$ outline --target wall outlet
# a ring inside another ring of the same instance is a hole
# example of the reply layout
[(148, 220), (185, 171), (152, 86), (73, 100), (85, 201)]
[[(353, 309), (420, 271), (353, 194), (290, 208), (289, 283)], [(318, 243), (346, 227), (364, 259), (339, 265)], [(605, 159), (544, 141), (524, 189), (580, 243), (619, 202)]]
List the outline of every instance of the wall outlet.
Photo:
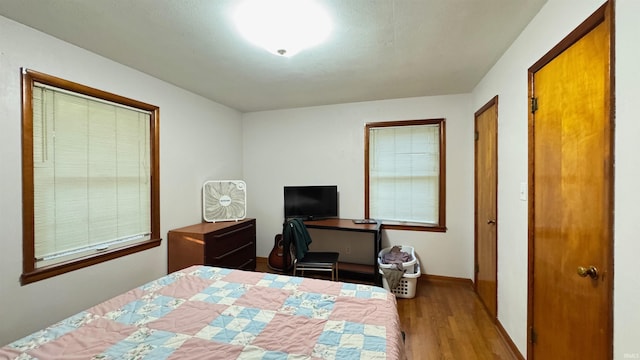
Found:
[(345, 248), (345, 254), (350, 254), (351, 252), (351, 247), (350, 245), (346, 245)]

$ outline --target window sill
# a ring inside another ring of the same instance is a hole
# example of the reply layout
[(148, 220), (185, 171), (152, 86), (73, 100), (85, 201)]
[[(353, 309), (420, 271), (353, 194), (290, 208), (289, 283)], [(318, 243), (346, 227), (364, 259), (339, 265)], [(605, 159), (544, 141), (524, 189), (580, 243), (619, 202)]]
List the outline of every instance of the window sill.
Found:
[(106, 251), (99, 254), (54, 265), (39, 268), (22, 274), (20, 280), (22, 286), (59, 275), (65, 273), (93, 265), (106, 261), (155, 247), (160, 245), (162, 239), (153, 239), (123, 247), (117, 248), (110, 251)]
[(446, 232), (447, 230), (446, 226), (442, 226), (434, 224), (429, 224), (410, 222), (401, 222), (387, 221), (383, 221), (380, 228), (387, 230), (403, 230), (414, 231), (437, 232)]

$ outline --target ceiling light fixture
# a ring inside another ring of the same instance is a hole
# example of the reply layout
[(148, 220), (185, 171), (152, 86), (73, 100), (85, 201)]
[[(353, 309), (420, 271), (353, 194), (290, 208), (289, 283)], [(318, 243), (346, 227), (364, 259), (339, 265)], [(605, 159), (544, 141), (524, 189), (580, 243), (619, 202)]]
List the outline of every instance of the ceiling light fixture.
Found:
[(290, 57), (304, 49), (317, 45), (326, 40), (331, 30), (331, 21), (325, 10), (312, 0), (246, 0), (238, 6), (235, 12), (234, 20), (239, 31), (246, 39), (258, 46), (263, 48), (276, 55)]

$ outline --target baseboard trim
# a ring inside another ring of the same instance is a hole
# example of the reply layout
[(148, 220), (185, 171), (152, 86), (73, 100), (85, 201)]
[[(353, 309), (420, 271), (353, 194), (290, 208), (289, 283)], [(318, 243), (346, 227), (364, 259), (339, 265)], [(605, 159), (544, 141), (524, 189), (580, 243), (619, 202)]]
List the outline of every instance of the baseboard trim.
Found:
[(462, 284), (472, 286), (473, 284), (472, 280), (467, 278), (452, 277), (446, 276), (424, 274), (419, 277), (419, 281), (437, 281), (453, 283)]
[(515, 358), (519, 360), (525, 360), (525, 359), (511, 338), (508, 334), (506, 330), (498, 319), (496, 319), (495, 322), (498, 332), (511, 351)]

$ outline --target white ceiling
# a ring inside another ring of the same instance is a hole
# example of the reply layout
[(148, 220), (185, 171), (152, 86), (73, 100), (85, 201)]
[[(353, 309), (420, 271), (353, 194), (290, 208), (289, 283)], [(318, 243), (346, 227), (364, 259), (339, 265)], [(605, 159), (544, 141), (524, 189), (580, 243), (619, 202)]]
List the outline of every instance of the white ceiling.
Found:
[(229, 19), (239, 0), (1, 0), (0, 15), (4, 16), (243, 112), (397, 98), (464, 93), (470, 92), (547, 0), (318, 0), (328, 11), (334, 22), (333, 32), (326, 43), (290, 58), (278, 57), (252, 45), (240, 37)]

